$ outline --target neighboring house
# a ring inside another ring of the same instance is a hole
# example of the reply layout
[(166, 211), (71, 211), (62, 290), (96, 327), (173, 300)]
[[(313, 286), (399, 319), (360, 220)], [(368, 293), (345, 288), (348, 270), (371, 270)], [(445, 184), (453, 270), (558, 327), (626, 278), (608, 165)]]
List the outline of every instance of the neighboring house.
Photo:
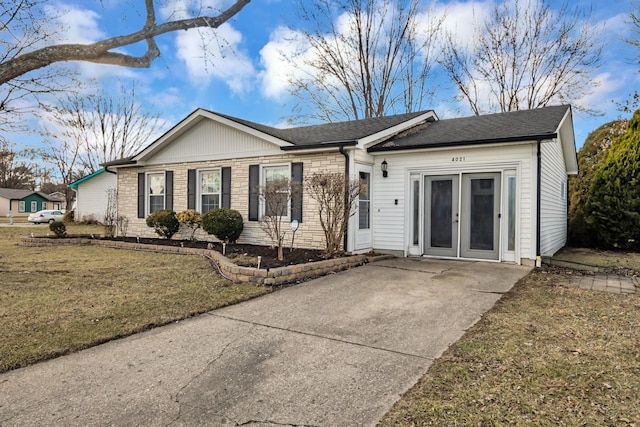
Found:
[(109, 191), (115, 191), (117, 187), (117, 178), (115, 173), (103, 168), (68, 185), (76, 192), (76, 200), (74, 217), (76, 221), (83, 221), (92, 219), (103, 223), (109, 197)]
[[(441, 120), (432, 110), (386, 117), (284, 129), (278, 129), (201, 109), (195, 111), (136, 155), (106, 164), (118, 174), (118, 213), (129, 218), (129, 235), (153, 236), (144, 219), (152, 211), (165, 208), (177, 211), (192, 208), (202, 212), (212, 207), (229, 207), (243, 214), (246, 225), (239, 242), (266, 244), (271, 242), (258, 225), (264, 206), (252, 190), (275, 176), (287, 176), (298, 182), (316, 172), (345, 172), (366, 182), (368, 190), (360, 196), (358, 211), (351, 219), (346, 240), (347, 250), (357, 252), (372, 250), (400, 255), (491, 260), (532, 264), (564, 247), (567, 233), (567, 177), (578, 172), (571, 107), (554, 106), (532, 110)], [(300, 199), (293, 201), (287, 220), (300, 220), (295, 242), (301, 247), (322, 248), (323, 240), (316, 202), (304, 191)]]
[(50, 209), (61, 210), (65, 210), (66, 208), (66, 195), (63, 193), (58, 191), (49, 194), (49, 198), (51, 202), (51, 206)]
[(52, 202), (49, 196), (39, 191), (16, 189), (12, 189), (0, 188), (0, 216), (7, 217), (11, 216), (12, 218), (21, 217), (26, 217), (31, 213), (47, 209), (54, 209)]

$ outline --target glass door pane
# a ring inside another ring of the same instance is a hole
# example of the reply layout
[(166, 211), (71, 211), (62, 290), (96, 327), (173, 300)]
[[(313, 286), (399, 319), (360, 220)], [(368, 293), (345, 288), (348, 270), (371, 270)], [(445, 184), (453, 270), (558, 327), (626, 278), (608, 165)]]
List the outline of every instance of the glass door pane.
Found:
[(425, 242), (424, 253), (428, 255), (452, 257), (458, 257), (458, 203), (459, 179), (458, 175), (449, 175), (445, 176), (425, 176), (425, 198)]
[(461, 255), (466, 258), (491, 259), (499, 259), (500, 219), (499, 215), (500, 201), (500, 173), (480, 173), (476, 174), (463, 174), (462, 180), (461, 235)]
[(470, 210), (470, 249), (487, 250), (494, 250), (494, 223), (493, 219), (494, 211), (494, 178), (486, 179), (471, 179)]

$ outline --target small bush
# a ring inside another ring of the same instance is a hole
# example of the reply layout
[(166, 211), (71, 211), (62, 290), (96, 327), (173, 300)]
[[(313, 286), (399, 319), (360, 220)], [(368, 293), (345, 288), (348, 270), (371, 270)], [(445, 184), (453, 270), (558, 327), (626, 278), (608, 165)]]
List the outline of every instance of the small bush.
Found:
[(54, 221), (49, 224), (49, 229), (58, 237), (62, 237), (66, 236), (66, 227), (63, 221)]
[(220, 240), (226, 242), (235, 242), (239, 237), (243, 230), (243, 219), (241, 214), (235, 210), (224, 208), (217, 209), (214, 209), (201, 216), (201, 228), (209, 234), (213, 235)]
[(63, 218), (63, 222), (66, 223), (72, 223), (76, 220), (74, 219), (75, 213), (75, 211), (73, 210), (69, 210), (67, 211), (66, 211)]
[(194, 241), (196, 230), (200, 227), (201, 217), (200, 213), (192, 209), (177, 212), (177, 218), (179, 223), (186, 228), (189, 229), (189, 239)]
[(147, 217), (146, 222), (147, 226), (152, 227), (159, 236), (171, 239), (173, 235), (177, 233), (180, 225), (177, 219), (175, 211), (169, 210), (160, 210), (154, 212)]

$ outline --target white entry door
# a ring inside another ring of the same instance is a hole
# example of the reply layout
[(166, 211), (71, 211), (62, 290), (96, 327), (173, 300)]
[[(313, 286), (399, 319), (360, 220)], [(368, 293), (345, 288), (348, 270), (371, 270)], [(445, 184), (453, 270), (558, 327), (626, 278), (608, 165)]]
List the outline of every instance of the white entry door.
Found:
[(372, 200), (372, 166), (364, 165), (358, 165), (358, 175), (362, 188), (359, 196), (358, 203), (357, 226), (355, 236), (355, 250), (364, 250), (372, 248), (372, 226), (371, 222), (372, 214), (371, 206)]

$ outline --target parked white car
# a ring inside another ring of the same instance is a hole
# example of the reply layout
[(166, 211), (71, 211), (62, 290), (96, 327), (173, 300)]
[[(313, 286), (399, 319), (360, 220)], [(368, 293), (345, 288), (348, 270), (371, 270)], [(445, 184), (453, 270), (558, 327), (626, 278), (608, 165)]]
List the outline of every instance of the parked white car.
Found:
[(60, 210), (42, 210), (35, 213), (30, 214), (28, 217), (28, 222), (36, 224), (41, 223), (50, 223), (56, 221), (62, 221), (64, 217), (64, 211)]

